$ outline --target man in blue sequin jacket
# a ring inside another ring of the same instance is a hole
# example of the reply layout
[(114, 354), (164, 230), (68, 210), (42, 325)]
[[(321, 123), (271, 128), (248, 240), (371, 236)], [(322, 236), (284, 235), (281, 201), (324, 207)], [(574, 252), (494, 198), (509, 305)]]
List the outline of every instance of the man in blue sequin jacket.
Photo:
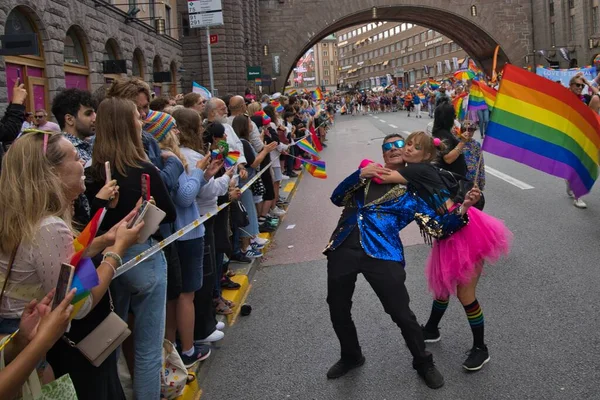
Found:
[[(362, 365), (365, 360), (360, 347), (355, 326), (351, 316), (352, 298), (358, 273), (362, 273), (378, 296), (385, 310), (399, 327), (413, 357), (413, 366), (429, 387), (438, 388), (444, 385), (443, 377), (434, 365), (432, 355), (426, 350), (421, 328), (409, 306), (409, 296), (405, 285), (404, 254), (399, 232), (415, 219), (425, 236), (441, 239), (458, 230), (467, 223), (466, 210), (470, 205), (466, 201), (461, 211), (439, 215), (414, 192), (401, 185), (375, 183), (372, 179), (385, 170), (379, 166), (371, 164), (356, 171), (339, 184), (331, 196), (331, 201), (336, 205), (344, 208), (338, 224), (324, 253), (328, 259), (328, 302), (333, 326), (341, 345), (341, 359), (331, 367), (327, 374), (330, 379), (339, 378), (352, 369)], [(403, 166), (402, 149), (404, 142), (400, 135), (392, 134), (385, 138), (382, 147), (386, 168), (398, 168)]]

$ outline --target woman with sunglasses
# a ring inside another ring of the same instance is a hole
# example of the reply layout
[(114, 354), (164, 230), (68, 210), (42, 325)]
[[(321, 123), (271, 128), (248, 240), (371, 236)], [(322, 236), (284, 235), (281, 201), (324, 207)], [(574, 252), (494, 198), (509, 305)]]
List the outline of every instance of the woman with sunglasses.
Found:
[[(472, 138), (473, 137), (477, 126), (470, 121), (464, 121), (461, 127), (461, 136), (464, 140), (463, 154), (464, 154), (467, 170), (466, 180), (476, 183), (480, 190), (483, 191), (485, 186), (485, 166), (480, 143)], [(477, 176), (477, 182), (474, 181)]]

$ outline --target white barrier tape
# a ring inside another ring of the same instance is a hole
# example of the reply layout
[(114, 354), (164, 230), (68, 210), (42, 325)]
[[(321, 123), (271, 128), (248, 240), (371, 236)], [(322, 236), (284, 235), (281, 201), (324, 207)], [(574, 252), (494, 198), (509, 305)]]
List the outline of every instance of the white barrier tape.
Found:
[[(230, 201), (219, 206), (214, 214), (212, 213), (208, 213), (197, 219), (160, 242), (141, 253), (122, 265), (117, 271), (113, 278), (114, 279), (133, 268), (142, 262), (146, 260), (179, 238), (193, 230), (228, 206)], [(241, 192), (246, 191), (265, 171), (269, 171), (272, 163), (272, 162), (260, 171), (260, 172), (241, 188)]]

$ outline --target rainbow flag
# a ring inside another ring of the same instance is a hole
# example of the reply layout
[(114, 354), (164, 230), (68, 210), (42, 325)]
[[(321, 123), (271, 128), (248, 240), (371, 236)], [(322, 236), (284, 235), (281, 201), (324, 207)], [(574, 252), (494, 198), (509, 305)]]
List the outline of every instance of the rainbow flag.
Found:
[(90, 294), (90, 290), (99, 284), (99, 279), (93, 262), (88, 258), (83, 258), (86, 249), (90, 246), (98, 231), (107, 210), (105, 207), (96, 212), (94, 216), (78, 237), (74, 239), (73, 244), (75, 252), (71, 258), (70, 265), (75, 266), (75, 271), (71, 288), (76, 288), (77, 291), (72, 303), (74, 307), (71, 316), (74, 317), (83, 305), (85, 300)]
[(308, 140), (309, 139), (305, 138), (295, 143), (301, 150), (312, 155), (313, 156), (318, 158), (319, 157), (319, 153), (317, 151), (313, 146)]
[(317, 178), (323, 179), (327, 179), (326, 166), (325, 161), (313, 160), (307, 160), (303, 159), (302, 161), (308, 173)]
[(263, 126), (265, 125), (269, 125), (271, 122), (271, 118), (262, 110), (260, 110), (253, 115), (262, 117), (263, 121)]
[(512, 65), (505, 65), (500, 88), (483, 145), (484, 150), (502, 157), (511, 159), (547, 173), (567, 180), (576, 197), (580, 197), (589, 192), (598, 176), (598, 169), (600, 142), (600, 121), (597, 115), (581, 100), (561, 85)]
[(318, 87), (313, 91), (312, 95), (313, 99), (317, 101), (322, 100), (324, 99), (323, 94), (320, 88)]
[(452, 99), (452, 103), (455, 109), (456, 119), (460, 121), (463, 121), (465, 117), (466, 113), (464, 105), (464, 99), (467, 95), (467, 93), (462, 93), (462, 94), (458, 96), (453, 100)]
[(426, 98), (425, 94), (421, 93), (419, 93), (418, 96), (421, 100), (425, 100)]
[(298, 93), (296, 89), (293, 89), (291, 90), (287, 93), (291, 96), (296, 96)]
[(468, 111), (484, 110), (488, 108), (483, 91), (482, 90), (478, 81), (473, 81), (469, 94), (468, 107)]
[(431, 89), (435, 90), (439, 89), (440, 85), (441, 84), (434, 79), (430, 79), (428, 82), (429, 85)]
[(484, 97), (485, 102), (491, 112), (493, 110), (496, 99), (497, 94), (497, 90), (483, 83), (479, 83), (479, 86), (481, 90)]
[(271, 106), (273, 106), (278, 113), (282, 113), (284, 111), (284, 107), (278, 102), (274, 100), (272, 101), (271, 102)]
[(323, 148), (321, 143), (316, 133), (314, 125), (311, 125), (309, 129), (309, 130), (314, 148), (318, 151), (322, 151)]
[(238, 151), (230, 151), (224, 159), (224, 161), (225, 165), (229, 168), (233, 167), (237, 162), (240, 156), (240, 152)]

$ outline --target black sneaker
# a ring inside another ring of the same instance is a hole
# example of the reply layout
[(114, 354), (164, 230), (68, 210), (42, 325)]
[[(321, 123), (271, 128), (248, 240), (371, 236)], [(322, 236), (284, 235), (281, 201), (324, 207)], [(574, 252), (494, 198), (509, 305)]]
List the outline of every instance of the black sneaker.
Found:
[(362, 366), (365, 362), (365, 357), (361, 356), (359, 360), (353, 363), (346, 362), (341, 359), (337, 362), (328, 370), (327, 375), (327, 379), (335, 379), (339, 378), (343, 376), (351, 370), (358, 367)]
[(441, 388), (444, 384), (444, 379), (441, 373), (437, 369), (432, 361), (431, 364), (417, 370), (418, 374), (423, 378), (427, 386), (432, 389), (436, 389)]
[(463, 368), (469, 371), (477, 371), (481, 369), (490, 359), (489, 353), (486, 345), (482, 346), (474, 346), (468, 353), (468, 357), (463, 364)]
[(222, 289), (236, 290), (240, 289), (241, 285), (238, 283), (233, 281), (227, 276), (225, 276), (225, 277), (221, 279), (220, 285)]
[(231, 256), (230, 259), (231, 262), (242, 263), (251, 263), (252, 261), (251, 259), (240, 253), (236, 253)]
[(288, 173), (287, 176), (291, 178), (297, 178), (298, 176), (299, 175), (292, 171)]
[(259, 232), (262, 233), (268, 233), (275, 232), (276, 230), (276, 228), (266, 223), (261, 223), (263, 224), (259, 224)]
[(190, 368), (196, 363), (203, 360), (207, 359), (210, 355), (211, 351), (210, 346), (206, 345), (194, 345), (194, 351), (193, 355), (189, 356), (182, 353), (180, 355), (185, 367)]
[(421, 325), (424, 341), (426, 343), (433, 343), (438, 342), (441, 340), (441, 336), (438, 328), (435, 329), (435, 331), (429, 330), (425, 327)]

